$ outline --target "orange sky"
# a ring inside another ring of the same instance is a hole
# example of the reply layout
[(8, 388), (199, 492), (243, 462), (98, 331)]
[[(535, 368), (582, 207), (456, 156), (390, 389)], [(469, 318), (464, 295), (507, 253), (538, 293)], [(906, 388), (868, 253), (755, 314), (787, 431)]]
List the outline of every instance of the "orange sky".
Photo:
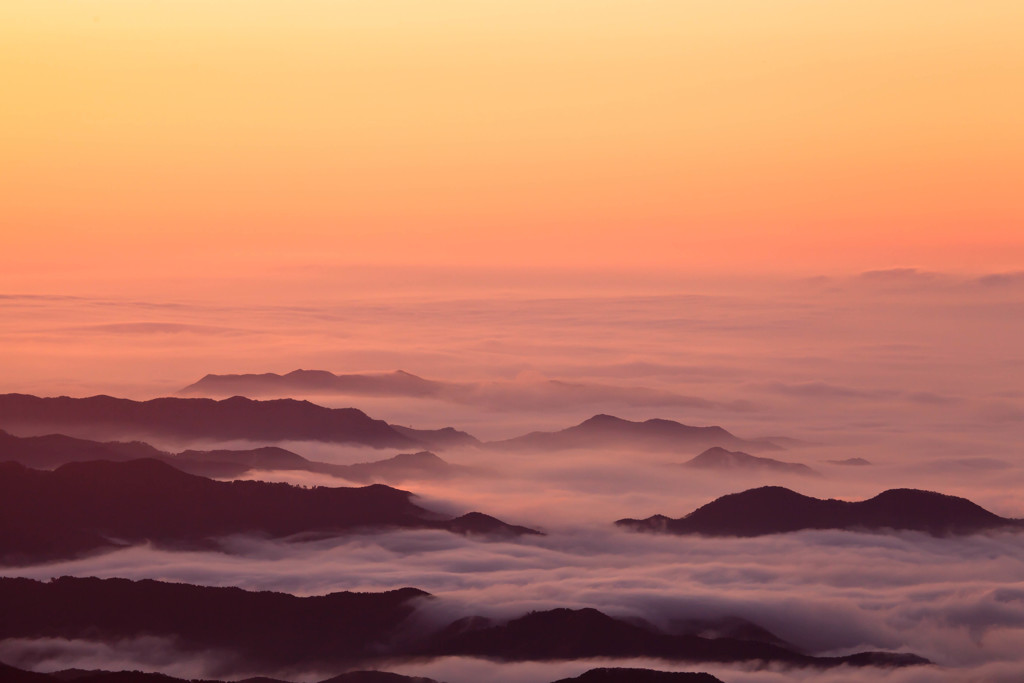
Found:
[(378, 264), (620, 267), (818, 271), (904, 266), (962, 270), (1003, 270), (1024, 268), (1024, 39), (1024, 4), (1018, 0), (960, 1), (492, 0), (267, 1), (13, 0), (0, 5), (0, 80), (3, 90), (0, 136), (4, 287), (24, 290), (57, 273), (141, 275), (215, 268), (250, 272), (271, 264)]

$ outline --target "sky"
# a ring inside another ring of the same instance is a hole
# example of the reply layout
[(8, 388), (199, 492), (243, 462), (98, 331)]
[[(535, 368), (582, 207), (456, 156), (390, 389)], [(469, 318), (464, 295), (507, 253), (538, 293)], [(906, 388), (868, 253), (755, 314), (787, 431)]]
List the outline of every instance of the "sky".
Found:
[(120, 286), (185, 275), (252, 276), (272, 268), (349, 266), (620, 269), (706, 272), (848, 272), (902, 266), (976, 272), (1015, 270), (1024, 262), (1024, 207), (1016, 180), (1024, 176), (1023, 6), (1019, 2), (742, 0), (733, 1), (457, 0), (159, 2), (130, 0), (10, 1), (0, 6), (0, 80), (5, 84), (0, 133), (4, 288), (22, 293)]

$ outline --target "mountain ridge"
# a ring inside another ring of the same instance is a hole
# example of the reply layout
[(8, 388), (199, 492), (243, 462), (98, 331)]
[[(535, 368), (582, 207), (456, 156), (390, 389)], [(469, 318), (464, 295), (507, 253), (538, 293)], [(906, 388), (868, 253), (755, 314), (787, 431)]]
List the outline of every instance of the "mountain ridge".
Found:
[(782, 461), (771, 458), (756, 456), (740, 451), (730, 451), (719, 446), (714, 446), (704, 451), (690, 460), (683, 463), (682, 466), (699, 469), (726, 470), (768, 470), (808, 476), (820, 476), (816, 470), (804, 464)]
[[(418, 448), (477, 442), (472, 436), (453, 429), (423, 430), (405, 427), (400, 431), (382, 420), (372, 418), (358, 408), (328, 408), (304, 400), (288, 399), (256, 400), (238, 396), (223, 399), (163, 397), (142, 401), (100, 395), (85, 398), (57, 397), (39, 397), (26, 394), (1, 394), (0, 399), (0, 428), (11, 430), (12, 425), (53, 431), (81, 438), (123, 437), (127, 435), (150, 436), (191, 440), (254, 440), (259, 441), (310, 440), (337, 443), (355, 443), (374, 447)], [(433, 434), (442, 443), (436, 444), (431, 440)]]
[(160, 460), (142, 459), (120, 462), (103, 461), (71, 462), (52, 471), (34, 470), (13, 462), (0, 463), (0, 563), (19, 564), (66, 558), (146, 541), (189, 547), (217, 548), (215, 538), (241, 533), (252, 533), (278, 538), (311, 533), (342, 534), (364, 529), (410, 528), (448, 530), (454, 533), (495, 534), (511, 536), (540, 534), (535, 530), (508, 524), (488, 516), (486, 525), (475, 517), (448, 518), (412, 503), (412, 493), (380, 484), (356, 488), (336, 487), (303, 488), (286, 484), (255, 481), (217, 481), (183, 472)]
[(427, 478), (431, 479), (448, 478), (476, 471), (469, 467), (449, 463), (430, 451), (398, 454), (386, 459), (345, 465), (313, 461), (291, 451), (275, 446), (265, 446), (249, 449), (221, 449), (207, 450), (187, 449), (176, 453), (160, 450), (144, 442), (101, 442), (55, 434), (20, 437), (0, 429), (0, 460), (14, 461), (35, 469), (52, 469), (71, 462), (98, 460), (123, 461), (145, 458), (157, 459), (187, 473), (214, 478), (236, 478), (252, 470), (296, 470), (326, 474), (361, 483), (399, 481), (406, 479)]
[(662, 418), (653, 418), (642, 421), (632, 421), (602, 413), (593, 416), (576, 425), (554, 432), (537, 431), (509, 439), (486, 442), (485, 447), (506, 450), (554, 450), (616, 446), (673, 450), (702, 448), (706, 449), (714, 446), (771, 450), (783, 450), (778, 445), (765, 440), (748, 440), (737, 437), (720, 426), (693, 426)]
[(25, 615), (17, 620), (0, 620), (0, 639), (30, 637), (116, 639), (144, 634), (174, 639), (184, 649), (199, 651), (214, 649), (234, 653), (264, 666), (317, 665), (361, 665), (374, 662), (453, 656), (476, 656), (503, 661), (550, 661), (600, 657), (657, 657), (674, 661), (715, 662), (764, 662), (782, 666), (829, 668), (839, 666), (910, 666), (927, 662), (912, 654), (867, 652), (840, 657), (816, 657), (766, 642), (667, 634), (646, 623), (630, 623), (592, 608), (574, 609), (560, 608), (531, 612), (500, 624), (465, 616), (447, 624), (411, 618), (424, 601), (439, 599), (411, 586), (377, 593), (341, 592), (318, 596), (298, 597), (283, 593), (140, 580), (61, 577), (46, 582), (29, 579), (0, 577), (0, 612)]
[(833, 529), (877, 531), (889, 529), (919, 531), (935, 536), (963, 535), (1001, 528), (1024, 528), (1024, 520), (1000, 517), (964, 498), (915, 489), (889, 489), (867, 500), (851, 501), (812, 498), (778, 486), (766, 486), (720, 497), (677, 520), (660, 514), (644, 519), (620, 519), (614, 524), (631, 530), (714, 536), (754, 536), (814, 529), (819, 530)]

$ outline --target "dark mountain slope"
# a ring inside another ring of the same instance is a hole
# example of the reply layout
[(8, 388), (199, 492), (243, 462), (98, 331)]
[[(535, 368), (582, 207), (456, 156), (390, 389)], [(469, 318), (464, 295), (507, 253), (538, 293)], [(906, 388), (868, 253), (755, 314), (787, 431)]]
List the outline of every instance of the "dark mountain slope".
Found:
[(0, 461), (12, 460), (39, 469), (48, 469), (74, 461), (105, 460), (126, 460), (144, 458), (162, 457), (168, 454), (142, 442), (100, 442), (72, 437), (60, 434), (25, 437), (18, 437), (0, 429)]
[(415, 453), (400, 454), (388, 459), (378, 461), (348, 465), (325, 465), (318, 470), (357, 482), (382, 481), (400, 481), (406, 479), (421, 479), (425, 478), (440, 479), (447, 478), (470, 472), (470, 468), (450, 464), (428, 450)]
[(417, 429), (396, 425), (391, 425), (395, 431), (421, 443), (428, 444), (432, 447), (439, 449), (455, 447), (479, 446), (481, 442), (473, 436), (465, 432), (457, 430), (451, 427), (430, 430), (426, 429)]
[(237, 477), (252, 469), (275, 470), (299, 470), (329, 474), (359, 482), (392, 481), (414, 478), (446, 478), (470, 472), (471, 468), (450, 464), (429, 451), (401, 454), (383, 460), (349, 465), (340, 465), (311, 461), (287, 449), (271, 446), (248, 449), (186, 450), (176, 454), (159, 450), (143, 442), (99, 442), (56, 434), (30, 437), (16, 437), (0, 429), (0, 461), (14, 461), (35, 469), (51, 469), (67, 463), (97, 460), (123, 461), (145, 458), (158, 459), (188, 473), (217, 478)]
[[(15, 463), (0, 463), (0, 561), (11, 564), (70, 557), (86, 551), (112, 547), (112, 539), (130, 543), (147, 540), (164, 544), (209, 545), (212, 538), (237, 533), (255, 533), (278, 538), (306, 532), (339, 533), (365, 527), (433, 528), (467, 532), (465, 517), (449, 521), (412, 503), (410, 493), (378, 484), (360, 488), (298, 487), (286, 484), (251, 481), (220, 482), (184, 473), (159, 460), (139, 460), (124, 462), (99, 461), (67, 464), (52, 472), (33, 470)], [(533, 532), (494, 520), (490, 531), (511, 535)]]
[(900, 666), (924, 663), (923, 659), (916, 656), (877, 652), (869, 652), (843, 657), (814, 657), (769, 643), (728, 638), (706, 638), (694, 635), (674, 635), (663, 633), (648, 625), (640, 625), (613, 618), (595, 609), (559, 609), (531, 613), (502, 625), (492, 626), (468, 620), (454, 624), (440, 634), (428, 652), (437, 655), (463, 655), (488, 657), (512, 661), (533, 660), (566, 660), (597, 657), (654, 657), (679, 661), (712, 662), (762, 661), (794, 666), (813, 666), (817, 667), (875, 665)]
[(222, 650), (244, 656), (247, 661), (270, 666), (284, 666), (308, 661), (341, 664), (369, 659), (377, 652), (387, 652), (396, 630), (415, 609), (415, 601), (429, 595), (411, 587), (380, 593), (334, 593), (306, 598), (276, 592), (254, 592), (233, 588), (217, 588), (143, 580), (80, 578), (63, 577), (45, 583), (27, 579), (0, 578), (0, 611), (19, 618), (0, 620), (0, 638), (60, 637), (108, 640), (149, 635), (172, 637), (185, 650)]
[(0, 681), (7, 683), (57, 683), (58, 679), (47, 675), (24, 670), (0, 663)]
[(617, 521), (618, 525), (636, 530), (716, 536), (752, 536), (812, 529), (880, 530), (885, 529), (922, 531), (937, 536), (966, 534), (999, 528), (1021, 528), (1022, 521), (1000, 517), (965, 499), (933, 492), (910, 489), (891, 489), (865, 501), (851, 502), (832, 499), (824, 500), (805, 496), (781, 487), (763, 487), (721, 497), (678, 520), (656, 515), (645, 520), (625, 519)]
[(346, 673), (322, 681), (319, 683), (439, 683), (433, 679), (421, 677), (410, 677), (393, 673), (380, 671), (355, 671)]
[(750, 441), (738, 438), (719, 426), (696, 427), (665, 419), (652, 419), (641, 422), (635, 422), (608, 415), (597, 415), (577, 425), (557, 432), (535, 432), (508, 440), (486, 443), (488, 447), (503, 449), (542, 450), (548, 451), (575, 448), (597, 448), (620, 447), (678, 451), (704, 449), (714, 446), (768, 450), (780, 450), (775, 444), (764, 440)]
[(184, 650), (216, 650), (244, 657), (248, 665), (286, 666), (301, 662), (305, 666), (358, 665), (395, 658), (470, 655), (508, 661), (572, 660), (587, 657), (657, 657), (678, 661), (734, 662), (753, 661), (789, 666), (901, 666), (925, 663), (921, 658), (905, 654), (868, 652), (842, 657), (813, 657), (768, 643), (734, 639), (665, 634), (650, 626), (615, 619), (593, 609), (537, 611), (498, 626), (477, 618), (464, 618), (439, 630), (407, 620), (426, 593), (410, 587), (382, 593), (340, 593), (302, 598), (280, 593), (246, 591), (235, 588), (211, 588), (146, 580), (62, 578), (45, 582), (16, 578), (0, 578), (0, 614), (16, 614), (19, 618), (0, 620), (0, 638), (84, 638), (108, 640), (149, 635), (171, 638)]
[(707, 673), (668, 672), (645, 669), (629, 668), (597, 668), (588, 671), (576, 677), (561, 679), (553, 683), (722, 683), (721, 680)]
[[(183, 679), (162, 674), (136, 671), (66, 670), (45, 674), (22, 670), (0, 663), (0, 680), (4, 683), (222, 683), (218, 681), (203, 679)], [(407, 676), (381, 671), (353, 671), (329, 678), (319, 683), (440, 683), (434, 679)], [(264, 677), (242, 679), (236, 683), (290, 683), (280, 679)]]

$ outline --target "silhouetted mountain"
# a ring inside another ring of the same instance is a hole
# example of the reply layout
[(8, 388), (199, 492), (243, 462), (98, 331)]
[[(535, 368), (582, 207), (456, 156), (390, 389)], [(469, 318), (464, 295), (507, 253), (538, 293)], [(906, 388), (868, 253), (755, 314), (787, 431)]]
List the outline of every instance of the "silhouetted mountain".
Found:
[(576, 677), (560, 679), (552, 683), (718, 683), (722, 683), (721, 680), (707, 673), (669, 672), (635, 668), (596, 668), (588, 671)]
[[(80, 683), (179, 683), (186, 680), (158, 673), (150, 673), (133, 670), (111, 671), (100, 669), (87, 670), (83, 669), (65, 669), (48, 674), (51, 681), (61, 681), (65, 683), (73, 681)], [(259, 683), (286, 683), (272, 679), (267, 679)]]
[(160, 459), (177, 468), (190, 473), (220, 478), (235, 477), (249, 470), (297, 470), (327, 474), (357, 482), (398, 482), (409, 479), (444, 479), (472, 472), (472, 468), (451, 464), (429, 451), (401, 454), (383, 460), (347, 465), (334, 464), (308, 460), (290, 451), (274, 447), (266, 447), (258, 449), (243, 450), (186, 451)]
[(0, 662), (0, 681), (7, 683), (56, 683), (59, 679), (44, 674), (27, 671), (10, 666)]
[(506, 380), (475, 382), (430, 380), (403, 372), (350, 374), (338, 375), (323, 370), (297, 370), (283, 375), (273, 373), (228, 375), (211, 374), (177, 392), (181, 395), (223, 397), (239, 395), (256, 398), (296, 398), (324, 396), (385, 396), (450, 401), (458, 404), (508, 409), (513, 408), (544, 409), (568, 405), (616, 405), (669, 407), (732, 410), (749, 408), (749, 402), (741, 400), (722, 403), (701, 398), (642, 386), (629, 386), (539, 378), (531, 380)]
[(447, 522), (445, 528), (454, 532), (466, 534), (497, 535), (507, 536), (530, 535), (544, 535), (537, 531), (526, 527), (510, 525), (488, 515), (477, 512), (470, 512)]
[[(222, 683), (207, 679), (184, 679), (157, 673), (148, 673), (136, 671), (121, 671), (85, 670), (69, 669), (46, 674), (26, 671), (0, 663), (0, 680), (4, 683), (191, 683)], [(432, 678), (412, 677), (381, 671), (353, 671), (329, 678), (319, 683), (440, 683)], [(236, 683), (290, 683), (281, 679), (260, 677), (242, 679)]]
[(144, 442), (101, 442), (75, 438), (60, 434), (25, 437), (18, 437), (0, 429), (0, 461), (16, 461), (31, 467), (42, 469), (49, 469), (69, 462), (97, 460), (126, 460), (144, 458), (161, 457), (167, 454)]
[[(0, 561), (10, 564), (69, 557), (88, 551), (113, 547), (116, 543), (149, 541), (190, 546), (209, 546), (213, 538), (236, 533), (255, 533), (273, 537), (283, 537), (301, 533), (338, 533), (365, 527), (432, 528), (461, 532), (487, 533), (483, 528), (469, 528), (464, 518), (445, 519), (412, 503), (408, 492), (377, 484), (360, 488), (299, 487), (286, 484), (251, 481), (220, 482), (185, 473), (159, 460), (137, 460), (125, 462), (99, 461), (67, 464), (51, 472), (30, 469), (16, 463), (0, 463)], [(494, 520), (489, 530), (506, 536), (532, 532)]]
[(800, 650), (793, 645), (783, 640), (766, 629), (746, 619), (731, 616), (729, 617), (671, 619), (669, 625), (670, 632), (691, 635), (697, 635), (707, 638), (730, 638), (767, 643), (793, 650)]
[(682, 465), (700, 469), (731, 470), (766, 470), (777, 472), (806, 475), (818, 475), (816, 471), (806, 465), (781, 461), (770, 458), (754, 456), (740, 451), (730, 451), (715, 445)]
[(106, 579), (64, 577), (47, 582), (16, 578), (0, 578), (0, 614), (17, 615), (17, 619), (0, 619), (0, 638), (87, 638), (91, 640), (115, 640), (149, 635), (172, 638), (184, 651), (221, 650), (244, 657), (250, 663), (268, 666), (284, 666), (310, 663), (343, 665), (372, 659), (391, 650), (397, 631), (414, 611), (416, 601), (429, 595), (412, 587), (378, 593), (341, 592), (304, 598), (277, 592), (254, 592), (233, 588), (217, 588), (146, 580)]
[(220, 449), (204, 451), (196, 450), (186, 450), (177, 454), (174, 458), (179, 459), (205, 461), (221, 461), (245, 465), (252, 469), (269, 469), (308, 470), (315, 463), (291, 451), (278, 447), (268, 446), (252, 449), (238, 450)]
[[(80, 683), (217, 683), (217, 682), (197, 680), (191, 681), (158, 673), (154, 673), (135, 671), (104, 671), (100, 670), (90, 671), (71, 670), (52, 673), (51, 681), (56, 681)], [(267, 679), (258, 683), (287, 683), (271, 679)]]
[(471, 468), (451, 464), (429, 451), (400, 454), (383, 460), (345, 465), (311, 461), (283, 448), (266, 447), (258, 449), (245, 450), (185, 451), (163, 460), (185, 471), (207, 476), (233, 476), (214, 474), (226, 464), (243, 472), (251, 469), (272, 470), (298, 470), (328, 474), (357, 482), (397, 482), (408, 479), (443, 479), (471, 472)]
[(405, 479), (446, 478), (470, 471), (469, 468), (453, 465), (427, 450), (416, 453), (400, 454), (388, 459), (378, 461), (348, 465), (325, 465), (325, 468), (319, 470), (354, 481), (399, 481)]
[(826, 461), (832, 464), (848, 466), (867, 466), (872, 464), (870, 461), (860, 457), (853, 457), (848, 459), (836, 460), (832, 460)]
[(185, 451), (178, 455), (163, 451), (143, 442), (100, 442), (55, 434), (27, 437), (16, 437), (0, 429), (0, 461), (13, 461), (35, 469), (51, 469), (68, 463), (100, 460), (121, 461), (149, 458), (161, 460), (185, 472), (212, 477), (236, 477), (257, 466), (272, 469), (310, 469), (298, 465), (298, 461), (311, 465), (309, 461), (287, 450), (271, 447), (249, 450)]
[(51, 469), (67, 463), (97, 460), (123, 461), (145, 458), (157, 459), (187, 473), (216, 478), (236, 478), (251, 470), (298, 470), (328, 474), (359, 482), (398, 482), (408, 479), (433, 479), (448, 478), (472, 472), (473, 468), (450, 464), (429, 451), (401, 454), (379, 461), (342, 465), (312, 461), (285, 449), (271, 446), (249, 449), (186, 450), (176, 454), (159, 450), (142, 442), (99, 442), (58, 435), (30, 437), (17, 437), (0, 430), (0, 461), (12, 461), (37, 469)]
[(674, 635), (661, 632), (648, 624), (636, 624), (613, 618), (595, 609), (560, 609), (531, 613), (502, 625), (490, 625), (464, 620), (455, 623), (437, 635), (426, 654), (476, 656), (514, 661), (529, 660), (565, 660), (598, 657), (654, 657), (677, 661), (718, 662), (758, 661), (785, 665), (827, 667), (843, 665), (867, 665), (902, 666), (925, 663), (925, 659), (912, 655), (874, 652), (842, 657), (814, 657), (768, 643), (727, 638), (708, 638), (692, 635)]
[(122, 461), (146, 458), (158, 459), (182, 471), (201, 476), (220, 478), (235, 478), (252, 469), (271, 470), (297, 470), (330, 474), (359, 482), (396, 482), (404, 479), (447, 478), (471, 472), (471, 468), (450, 464), (429, 451), (396, 455), (390, 458), (372, 462), (342, 465), (311, 461), (289, 450), (271, 446), (249, 449), (186, 450), (176, 454), (159, 450), (143, 442), (100, 442), (74, 438), (58, 434), (32, 437), (17, 437), (0, 430), (0, 461), (12, 461), (37, 469), (51, 469), (67, 463), (99, 460)]
[(178, 394), (227, 397), (239, 395), (244, 396), (281, 396), (327, 394), (343, 394), (347, 395), (428, 397), (440, 393), (445, 384), (424, 379), (401, 370), (385, 373), (345, 374), (340, 375), (320, 370), (303, 370), (299, 369), (282, 375), (274, 373), (250, 374), (209, 374), (178, 392)]
[(641, 422), (634, 422), (608, 415), (597, 415), (580, 424), (557, 432), (535, 432), (511, 439), (486, 443), (490, 447), (506, 449), (553, 450), (576, 448), (591, 448), (622, 447), (677, 451), (703, 449), (713, 446), (736, 447), (765, 450), (780, 450), (777, 445), (764, 440), (752, 441), (740, 439), (719, 426), (695, 427), (664, 419), (652, 419)]
[(319, 683), (439, 683), (436, 680), (422, 677), (411, 677), (388, 672), (376, 671), (355, 671), (346, 673), (322, 681)]
[(1000, 517), (965, 499), (933, 492), (910, 489), (891, 489), (865, 501), (851, 502), (832, 499), (824, 500), (805, 496), (781, 487), (762, 487), (722, 497), (679, 519), (656, 515), (645, 520), (625, 519), (617, 521), (617, 525), (641, 531), (657, 531), (681, 534), (693, 533), (714, 536), (752, 536), (812, 529), (878, 530), (885, 529), (922, 531), (937, 536), (972, 533), (997, 528), (1022, 528), (1024, 521)]
[(103, 396), (84, 398), (42, 398), (20, 394), (0, 394), (0, 427), (17, 430), (52, 431), (88, 438), (118, 438), (147, 435), (186, 440), (203, 439), (227, 440), (240, 439), (265, 441), (308, 440), (402, 448), (433, 445), (432, 434), (445, 443), (473, 440), (471, 436), (451, 430), (413, 430), (406, 428), (402, 434), (382, 420), (374, 420), (356, 408), (328, 408), (308, 402), (289, 399), (257, 401), (237, 396), (219, 401), (208, 399), (162, 398), (140, 402)]
[(394, 658), (466, 655), (509, 661), (578, 659), (588, 657), (656, 657), (678, 661), (728, 662), (755, 661), (781, 665), (827, 667), (847, 665), (907, 666), (926, 662), (915, 655), (871, 652), (841, 657), (813, 657), (768, 643), (735, 639), (666, 634), (647, 624), (628, 623), (592, 609), (536, 611), (502, 625), (467, 617), (437, 631), (418, 620), (409, 620), (419, 600), (429, 595), (412, 587), (381, 593), (341, 593), (301, 598), (281, 593), (245, 591), (237, 588), (213, 588), (154, 581), (65, 577), (44, 582), (21, 578), (0, 578), (0, 613), (19, 617), (0, 621), (0, 638), (87, 638), (91, 640), (115, 640), (146, 635), (170, 638), (185, 651), (217, 650), (244, 658), (247, 665), (286, 666), (301, 663), (305, 666), (358, 665)]
[(433, 447), (438, 449), (454, 447), (475, 446), (480, 445), (480, 441), (468, 433), (449, 427), (431, 430), (414, 428), (396, 425), (390, 425), (395, 431), (421, 443), (429, 444)]

